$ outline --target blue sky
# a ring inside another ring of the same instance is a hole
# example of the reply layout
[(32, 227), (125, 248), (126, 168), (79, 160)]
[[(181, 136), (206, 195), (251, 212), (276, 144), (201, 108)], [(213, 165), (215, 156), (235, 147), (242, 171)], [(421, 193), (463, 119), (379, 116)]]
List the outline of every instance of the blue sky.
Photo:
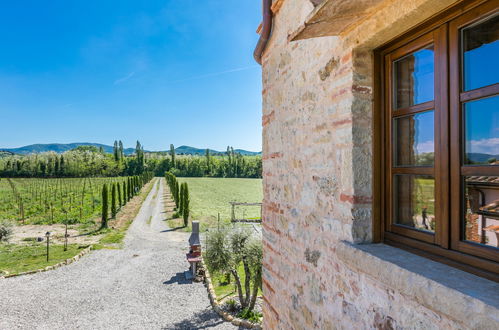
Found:
[(2, 48), (0, 55), (0, 147), (15, 147), (35, 143), (94, 142), (112, 144), (115, 139), (122, 139), (126, 146), (133, 146), (138, 138), (148, 150), (166, 150), (170, 144), (225, 149), (227, 145), (257, 151), (261, 151), (261, 70), (251, 56), (258, 37), (255, 31), (261, 19), (261, 1), (249, 0), (227, 1), (163, 0), (77, 1), (53, 0), (47, 1), (19, 1), (3, 2), (0, 11), (0, 37)]

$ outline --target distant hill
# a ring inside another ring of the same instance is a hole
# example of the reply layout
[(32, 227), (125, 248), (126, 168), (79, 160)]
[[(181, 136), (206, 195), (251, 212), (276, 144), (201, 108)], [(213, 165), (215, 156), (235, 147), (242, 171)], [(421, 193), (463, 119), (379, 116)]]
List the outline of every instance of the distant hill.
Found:
[[(94, 146), (98, 148), (102, 147), (106, 153), (113, 153), (113, 147), (111, 146), (95, 143), (90, 143), (84, 142), (80, 143), (58, 144), (57, 143), (51, 144), (36, 144), (20, 147), (19, 148), (1, 149), (0, 150), (22, 155), (33, 154), (37, 153), (50, 152), (62, 153), (76, 148), (79, 146)], [(133, 154), (136, 150), (133, 148), (128, 148), (123, 151), (127, 155)]]
[[(188, 146), (182, 146), (175, 148), (176, 154), (197, 155), (205, 155), (206, 151), (206, 149), (201, 149)], [(239, 149), (235, 149), (234, 152), (239, 153), (242, 155), (248, 156), (259, 155), (262, 153), (260, 152), (255, 152)], [(219, 151), (210, 149), (210, 154), (214, 155), (219, 154), (224, 154), (227, 152), (223, 151)]]
[(6, 151), (0, 151), (0, 158), (3, 157), (5, 157), (13, 155), (13, 153)]
[[(113, 147), (108, 145), (84, 142), (82, 143), (56, 144), (58, 143), (50, 144), (36, 144), (15, 148), (6, 148), (4, 149), (0, 148), (0, 155), (10, 153), (22, 155), (50, 152), (62, 153), (74, 149), (79, 146), (94, 146), (98, 148), (102, 147), (106, 153), (113, 153)], [(180, 146), (175, 149), (177, 154), (194, 155), (204, 155), (207, 149), (201, 149), (188, 146)], [(233, 150), (243, 155), (257, 155), (262, 154), (259, 152), (253, 152), (240, 149)], [(127, 148), (123, 150), (126, 155), (130, 155), (135, 152), (135, 148)], [(224, 152), (209, 149), (211, 154), (220, 154)], [(145, 152), (150, 152), (152, 151), (145, 150)]]
[(487, 163), (489, 159), (494, 158), (497, 160), (499, 160), (499, 155), (495, 155), (480, 153), (467, 153), (467, 155), (468, 159), (469, 159), (475, 163), (480, 164)]

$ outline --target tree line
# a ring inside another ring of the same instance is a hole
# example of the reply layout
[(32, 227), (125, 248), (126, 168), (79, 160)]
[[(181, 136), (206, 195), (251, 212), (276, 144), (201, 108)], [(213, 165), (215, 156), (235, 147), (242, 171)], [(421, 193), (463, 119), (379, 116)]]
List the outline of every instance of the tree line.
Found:
[(179, 183), (175, 175), (169, 172), (165, 172), (165, 178), (169, 187), (172, 198), (174, 200), (175, 204), (176, 215), (174, 217), (180, 216), (183, 218), (184, 226), (187, 228), (190, 211), (190, 201), (188, 185), (186, 182), (178, 184)]
[(153, 173), (149, 172), (145, 172), (142, 174), (126, 178), (123, 182), (116, 182), (108, 184), (103, 184), (101, 194), (102, 198), (101, 229), (108, 228), (109, 212), (112, 218), (115, 218), (118, 210), (139, 193), (141, 188), (153, 178)]
[(138, 140), (134, 155), (124, 155), (123, 142), (115, 141), (112, 154), (107, 153), (103, 150), (93, 146), (81, 146), (61, 154), (50, 152), (38, 154), (8, 156), (0, 158), (0, 177), (51, 178), (76, 177), (106, 177), (139, 175), (147, 171), (153, 172), (155, 176), (163, 176), (166, 171), (180, 177), (204, 177), (251, 178), (262, 178), (262, 161), (261, 156), (244, 156), (234, 151), (233, 147), (228, 147), (226, 153), (213, 155), (207, 149), (205, 155), (176, 155), (174, 146), (170, 145), (170, 153), (146, 153)]

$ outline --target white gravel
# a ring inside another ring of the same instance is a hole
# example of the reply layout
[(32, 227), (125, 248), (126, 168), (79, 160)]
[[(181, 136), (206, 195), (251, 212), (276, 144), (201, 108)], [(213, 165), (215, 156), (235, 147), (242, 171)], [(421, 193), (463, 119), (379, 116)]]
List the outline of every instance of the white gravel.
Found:
[[(224, 321), (211, 309), (205, 287), (200, 283), (194, 283), (185, 280), (183, 273), (188, 267), (185, 257), (188, 234), (169, 231), (165, 221), (163, 202), (165, 182), (162, 178), (160, 188), (156, 183), (127, 234), (124, 250), (96, 250), (76, 263), (48, 272), (0, 280), (0, 329), (212, 329), (235, 329), (233, 325)], [(151, 224), (147, 222), (152, 215)]]

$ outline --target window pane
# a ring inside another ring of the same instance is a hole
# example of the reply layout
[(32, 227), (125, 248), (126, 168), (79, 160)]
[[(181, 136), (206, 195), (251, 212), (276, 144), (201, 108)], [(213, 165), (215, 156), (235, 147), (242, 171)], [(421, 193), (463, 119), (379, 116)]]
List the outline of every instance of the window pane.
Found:
[(434, 163), (434, 110), (426, 112), (420, 113), (413, 115), (396, 118), (393, 120), (394, 134), (394, 162), (395, 166), (414, 165), (425, 165), (432, 166)]
[(424, 231), (435, 232), (435, 215), (434, 178), (431, 176), (417, 175), (395, 175), (393, 184), (394, 218), (394, 223)]
[(499, 82), (499, 15), (496, 15), (483, 22), (462, 30), (463, 64), (463, 71), (464, 90), (466, 91), (497, 83)]
[(465, 103), (464, 108), (465, 134), (465, 152), (464, 163), (468, 165), (478, 164), (487, 165), (499, 165), (499, 96), (487, 98)]
[(499, 176), (465, 177), (465, 208), (464, 239), (473, 242), (494, 247), (499, 247)]
[(434, 53), (433, 46), (429, 46), (428, 48), (422, 49), (394, 62), (394, 80), (395, 78), (394, 105), (394, 109), (405, 108), (417, 104), (423, 103), (434, 99)]

